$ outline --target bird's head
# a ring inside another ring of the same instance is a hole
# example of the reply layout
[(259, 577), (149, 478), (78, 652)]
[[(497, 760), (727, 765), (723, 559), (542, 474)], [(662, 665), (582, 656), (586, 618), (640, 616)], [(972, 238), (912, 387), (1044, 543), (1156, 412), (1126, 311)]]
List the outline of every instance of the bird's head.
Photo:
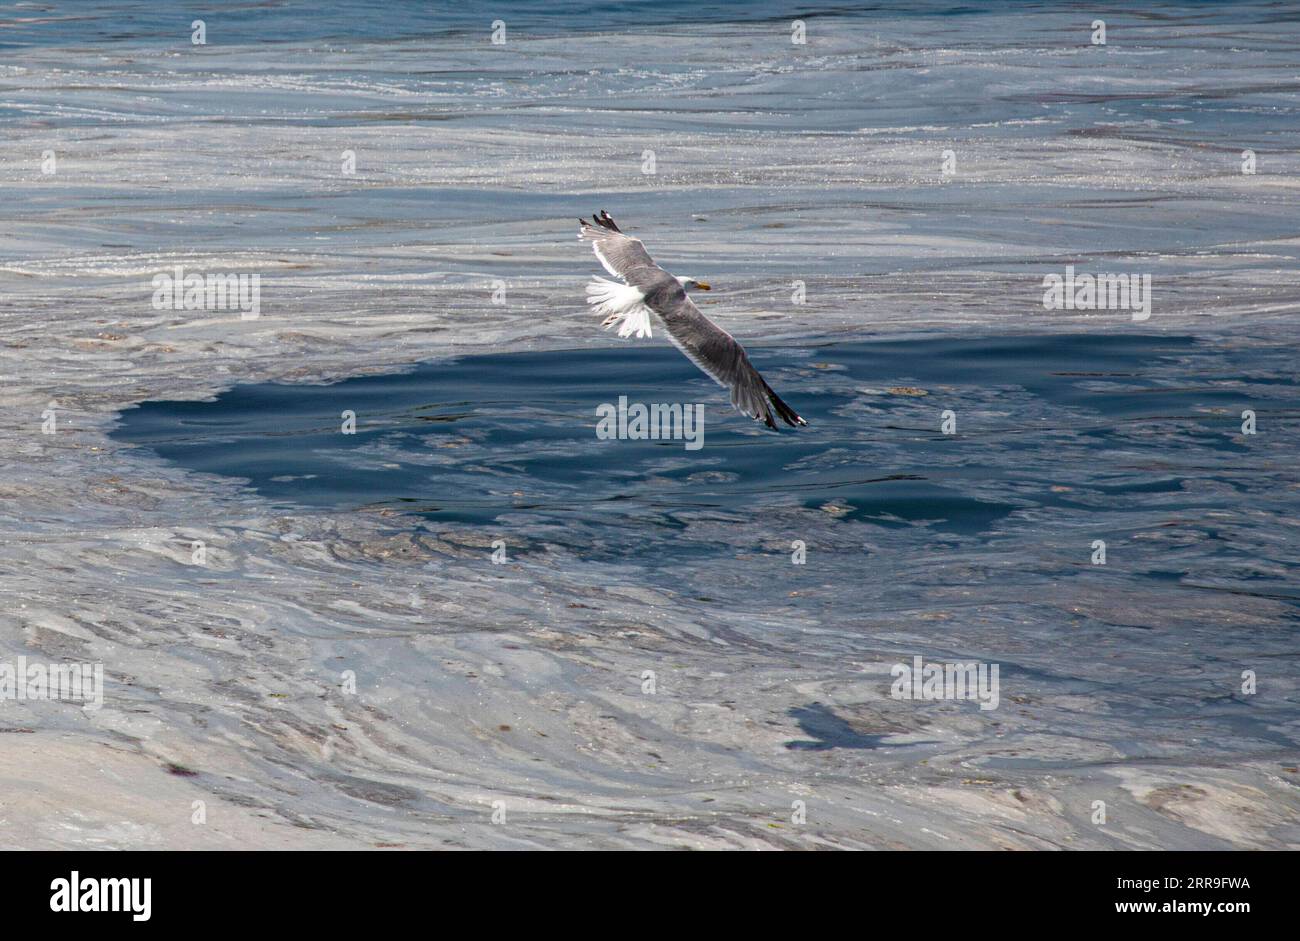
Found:
[(691, 278), (683, 277), (678, 277), (677, 279), (685, 291), (695, 290), (710, 291), (711, 287), (708, 283)]

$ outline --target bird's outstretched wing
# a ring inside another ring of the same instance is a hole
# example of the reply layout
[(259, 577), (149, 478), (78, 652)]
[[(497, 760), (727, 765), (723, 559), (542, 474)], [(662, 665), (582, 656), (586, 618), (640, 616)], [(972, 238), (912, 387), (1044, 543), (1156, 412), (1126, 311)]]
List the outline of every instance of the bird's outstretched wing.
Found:
[(807, 425), (806, 421), (776, 394), (752, 365), (743, 348), (731, 335), (708, 320), (682, 290), (662, 304), (650, 303), (651, 308), (663, 322), (672, 341), (685, 356), (720, 385), (729, 390), (731, 402), (738, 411), (754, 419), (760, 419), (771, 429), (777, 428), (773, 413), (790, 426)]
[(641, 241), (622, 233), (609, 215), (603, 210), (591, 220), (580, 219), (579, 238), (592, 241), (594, 253), (607, 271), (629, 283), (629, 274), (640, 268), (657, 268)]

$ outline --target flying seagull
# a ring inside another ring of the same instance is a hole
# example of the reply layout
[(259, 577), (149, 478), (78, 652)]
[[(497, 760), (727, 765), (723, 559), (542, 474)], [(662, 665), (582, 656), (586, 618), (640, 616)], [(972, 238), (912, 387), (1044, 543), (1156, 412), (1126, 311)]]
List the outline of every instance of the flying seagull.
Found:
[(733, 337), (706, 318), (687, 295), (687, 289), (711, 290), (709, 283), (671, 275), (652, 261), (641, 241), (624, 234), (604, 210), (590, 220), (580, 219), (579, 239), (591, 240), (596, 257), (610, 274), (619, 277), (623, 284), (596, 276), (586, 287), (587, 301), (598, 314), (608, 315), (601, 325), (607, 328), (619, 323), (619, 336), (651, 337), (650, 311), (654, 312), (666, 328), (669, 338), (689, 360), (730, 392), (731, 403), (738, 411), (775, 429), (774, 413), (792, 427), (808, 423), (778, 396), (751, 364), (743, 348)]

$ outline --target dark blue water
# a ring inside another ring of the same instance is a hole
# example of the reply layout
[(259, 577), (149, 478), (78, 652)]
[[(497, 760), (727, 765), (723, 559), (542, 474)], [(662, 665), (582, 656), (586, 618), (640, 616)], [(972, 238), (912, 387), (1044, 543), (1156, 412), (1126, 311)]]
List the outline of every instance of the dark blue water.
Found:
[[(771, 508), (823, 509), (833, 517), (877, 526), (973, 536), (995, 533), (1011, 515), (1046, 507), (1145, 511), (1156, 502), (1166, 511), (1231, 501), (1192, 494), (1189, 481), (1231, 482), (1240, 493), (1271, 487), (1258, 461), (1294, 446), (1300, 400), (1286, 350), (1257, 346), (1238, 350), (1185, 337), (1114, 335), (840, 341), (753, 352), (754, 363), (811, 424), (775, 434), (731, 411), (723, 393), (669, 346), (653, 344), (478, 356), (327, 385), (277, 384), (236, 386), (212, 402), (151, 402), (125, 412), (116, 435), (190, 469), (244, 479), (263, 496), (281, 505), (400, 511), (437, 520), (478, 525), (521, 519), (603, 531), (602, 542), (635, 554), (639, 529), (672, 528), (684, 511), (713, 511), (747, 517)], [(705, 404), (703, 446), (689, 451), (682, 440), (600, 440), (597, 408), (621, 396), (632, 402)], [(1243, 436), (1241, 411), (1254, 408), (1262, 435)], [(342, 433), (344, 411), (356, 413), (355, 434)], [(944, 410), (954, 413), (955, 435), (941, 432)]]
[[(188, 36), (193, 19), (206, 20), (210, 42), (228, 45), (303, 41), (355, 43), (371, 40), (416, 39), (462, 33), (488, 33), (494, 20), (504, 20), (508, 30), (541, 33), (722, 22), (771, 23), (786, 29), (793, 18), (809, 21), (836, 15), (967, 17), (989, 12), (1030, 13), (1053, 8), (1053, 4), (1018, 0), (973, 4), (938, 0), (863, 3), (852, 0), (824, 0), (812, 7), (788, 0), (594, 0), (557, 4), (544, 0), (510, 0), (492, 5), (412, 0), (351, 0), (324, 4), (298, 0), (271, 0), (254, 4), (221, 0), (210, 0), (200, 8), (176, 8), (146, 0), (77, 3), (75, 13), (20, 3), (0, 3), (0, 13), (11, 16), (0, 31), (0, 48), (67, 43), (71, 34), (81, 41), (101, 43), (129, 41), (165, 44), (174, 35)], [(1202, 18), (1211, 22), (1229, 20), (1215, 10), (1216, 4), (1205, 4)], [(1252, 23), (1260, 14), (1248, 11)]]

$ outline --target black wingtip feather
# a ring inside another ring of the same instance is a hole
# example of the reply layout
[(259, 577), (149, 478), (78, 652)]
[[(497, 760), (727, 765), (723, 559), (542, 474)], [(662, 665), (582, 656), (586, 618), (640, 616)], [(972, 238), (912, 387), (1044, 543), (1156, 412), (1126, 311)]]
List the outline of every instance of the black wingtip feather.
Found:
[(621, 233), (621, 231), (612, 218), (606, 211), (600, 209), (599, 213), (593, 214), (593, 223), (597, 226), (615, 232)]
[[(808, 422), (800, 416), (771, 389), (764, 380), (763, 387), (773, 407), (782, 420), (791, 427), (806, 426)], [(769, 413), (765, 417), (767, 425), (771, 428), (777, 428)]]

